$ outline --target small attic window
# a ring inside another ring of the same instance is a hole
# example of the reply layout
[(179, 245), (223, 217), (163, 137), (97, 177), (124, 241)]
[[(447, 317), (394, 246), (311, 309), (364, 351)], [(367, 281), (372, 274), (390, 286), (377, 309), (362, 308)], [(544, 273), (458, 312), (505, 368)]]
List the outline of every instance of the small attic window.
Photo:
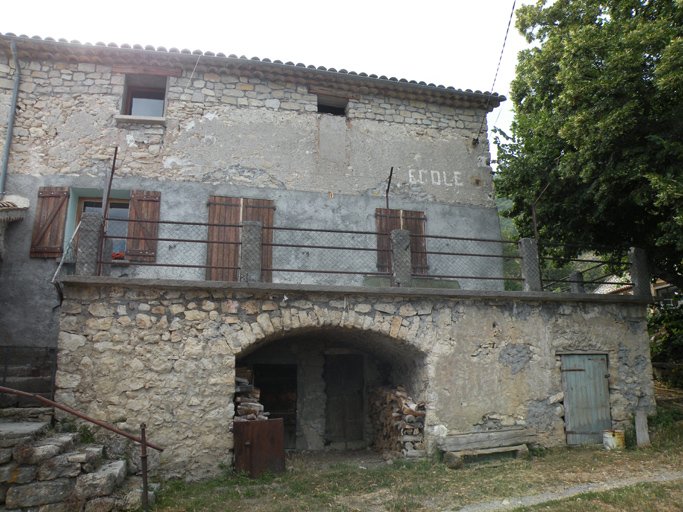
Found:
[(318, 113), (332, 114), (338, 116), (346, 116), (348, 105), (348, 98), (333, 97), (333, 96), (318, 95)]
[(165, 103), (167, 78), (165, 76), (143, 75), (134, 75), (128, 74), (126, 77), (126, 90), (122, 114), (133, 116), (156, 117), (163, 117), (165, 113)]

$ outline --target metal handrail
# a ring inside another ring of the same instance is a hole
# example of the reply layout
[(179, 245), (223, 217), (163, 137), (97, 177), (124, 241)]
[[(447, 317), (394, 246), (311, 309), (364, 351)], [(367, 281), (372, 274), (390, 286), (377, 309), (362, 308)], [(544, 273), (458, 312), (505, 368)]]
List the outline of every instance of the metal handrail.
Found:
[(131, 435), (105, 423), (90, 417), (63, 405), (35, 394), (25, 392), (11, 388), (0, 386), (0, 393), (9, 393), (24, 397), (33, 398), (90, 422), (141, 444), (141, 459), (143, 486), (143, 507), (146, 512), (148, 508), (147, 461), (147, 446), (148, 446), (160, 452), (164, 452), (164, 449), (146, 440), (146, 426), (143, 422), (140, 427), (141, 429), (141, 438)]

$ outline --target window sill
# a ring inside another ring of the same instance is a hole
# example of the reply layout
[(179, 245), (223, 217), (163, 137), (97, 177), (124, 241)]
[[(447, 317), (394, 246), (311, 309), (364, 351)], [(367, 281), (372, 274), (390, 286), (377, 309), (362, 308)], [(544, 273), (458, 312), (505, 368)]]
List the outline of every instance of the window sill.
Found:
[(133, 116), (131, 115), (115, 115), (114, 118), (117, 125), (139, 124), (166, 125), (166, 117)]

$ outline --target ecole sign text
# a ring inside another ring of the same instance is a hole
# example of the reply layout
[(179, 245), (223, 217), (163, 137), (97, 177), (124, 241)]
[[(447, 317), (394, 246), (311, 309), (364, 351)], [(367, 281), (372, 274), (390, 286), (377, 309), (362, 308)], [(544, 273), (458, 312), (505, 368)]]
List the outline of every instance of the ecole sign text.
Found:
[(454, 171), (452, 172), (416, 169), (408, 169), (408, 180), (410, 185), (420, 185), (429, 184), (437, 186), (453, 187), (454, 186), (462, 186), (462, 182), (460, 180), (460, 172)]

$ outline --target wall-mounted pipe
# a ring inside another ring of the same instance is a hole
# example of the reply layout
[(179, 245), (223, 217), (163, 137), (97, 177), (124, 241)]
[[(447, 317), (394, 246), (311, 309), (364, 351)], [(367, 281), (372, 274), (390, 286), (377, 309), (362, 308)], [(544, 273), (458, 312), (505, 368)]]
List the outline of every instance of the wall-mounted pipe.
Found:
[(14, 86), (11, 100), (6, 140), (4, 148), (2, 164), (0, 171), (0, 200), (4, 199), (5, 191), (5, 186), (10, 149), (13, 134), (13, 130), (20, 80), (20, 67), (18, 58), (18, 54), (15, 41), (11, 41), (11, 47), (12, 55), (14, 60), (15, 70)]

